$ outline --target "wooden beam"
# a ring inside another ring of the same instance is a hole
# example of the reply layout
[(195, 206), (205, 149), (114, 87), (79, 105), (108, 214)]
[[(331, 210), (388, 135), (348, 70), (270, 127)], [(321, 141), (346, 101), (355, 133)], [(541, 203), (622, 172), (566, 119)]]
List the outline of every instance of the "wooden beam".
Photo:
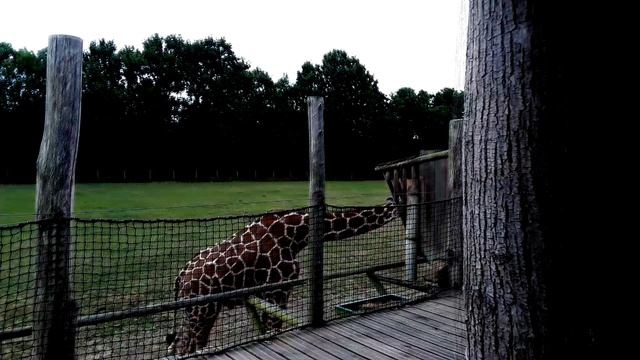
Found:
[(254, 296), (250, 296), (245, 302), (258, 311), (266, 312), (270, 316), (276, 318), (281, 321), (289, 325), (296, 327), (298, 326), (298, 321), (290, 314), (288, 312), (273, 304)]
[[(452, 223), (447, 225), (448, 232), (446, 238), (445, 248), (447, 252), (449, 268), (449, 284), (454, 288), (458, 289), (462, 288), (463, 280), (463, 244), (461, 224), (462, 224), (462, 213), (461, 209), (450, 209), (447, 213), (458, 218), (452, 218), (446, 219)], [(456, 119), (449, 122), (449, 147), (450, 155), (448, 159), (447, 193), (449, 198), (453, 198), (460, 197), (462, 193), (462, 149), (463, 119)], [(462, 201), (456, 201), (448, 206), (461, 206)]]
[(406, 166), (439, 159), (447, 158), (448, 154), (448, 150), (440, 151), (422, 155), (402, 160), (398, 160), (377, 165), (374, 169), (376, 171), (382, 171)]
[[(339, 278), (350, 277), (357, 275), (370, 273), (403, 267), (405, 266), (405, 261), (399, 261), (397, 262), (391, 263), (373, 266), (362, 269), (350, 270), (337, 272), (329, 274), (324, 277), (326, 281)], [(418, 257), (416, 263), (419, 264), (427, 263), (426, 259)]]
[(418, 181), (413, 179), (407, 180), (407, 218), (406, 223), (405, 260), (405, 281), (410, 282), (415, 282), (417, 279), (417, 266), (416, 262), (417, 258), (417, 253), (419, 230), (419, 202)]
[(46, 102), (44, 130), (37, 163), (36, 196), (36, 215), (38, 220), (47, 220), (40, 223), (36, 277), (36, 296), (34, 312), (34, 336), (33, 359), (75, 359), (75, 326), (77, 310), (73, 297), (72, 280), (73, 259), (71, 255), (72, 241), (69, 219), (73, 210), (75, 172), (80, 126), (82, 79), (82, 40), (76, 37), (65, 35), (54, 35), (49, 37), (47, 56)]
[[(278, 283), (267, 284), (249, 288), (244, 288), (231, 291), (212, 294), (143, 306), (136, 308), (84, 316), (78, 318), (76, 325), (80, 327), (90, 326), (127, 319), (132, 319), (190, 307), (228, 300), (235, 300), (244, 298), (250, 295), (278, 289), (289, 288), (307, 283), (307, 279), (297, 279), (295, 280), (289, 280)], [(0, 330), (0, 342), (21, 337), (29, 336), (34, 332), (31, 326), (23, 327), (5, 330)], [(356, 274), (364, 273), (367, 271), (376, 271), (399, 267), (404, 263), (393, 263), (395, 264), (384, 265), (358, 271)], [(348, 276), (349, 274), (338, 273), (331, 276), (325, 277), (325, 280)]]
[[(421, 182), (420, 187), (421, 194), (420, 199), (420, 225), (419, 243), (420, 245), (418, 249), (420, 254), (429, 258), (440, 255), (436, 249), (436, 240), (435, 228), (433, 225), (433, 204), (427, 204), (436, 200), (435, 196), (435, 186), (436, 182), (435, 167), (436, 160), (419, 164), (419, 170)], [(421, 150), (420, 152), (421, 156), (430, 155), (437, 152), (436, 150)]]
[(462, 181), (462, 139), (463, 119), (450, 120), (449, 127), (449, 146), (448, 169), (448, 175), (447, 188), (448, 198), (457, 197), (461, 195)]
[(404, 280), (394, 277), (387, 276), (375, 274), (375, 275), (379, 281), (401, 286), (422, 292), (428, 293), (429, 292), (433, 292), (437, 285), (438, 284), (433, 284), (421, 285), (414, 281), (410, 281)]
[(264, 324), (263, 324), (259, 314), (256, 308), (246, 299), (245, 302), (245, 306), (253, 324), (255, 329), (261, 334), (265, 334), (267, 330)]
[(378, 277), (375, 273), (376, 272), (367, 272), (366, 274), (368, 278), (371, 282), (379, 295), (388, 295), (387, 291), (384, 287), (384, 286)]
[(310, 214), (309, 221), (310, 229), (309, 238), (311, 253), (311, 320), (312, 326), (320, 326), (324, 324), (323, 273), (323, 239), (325, 231), (324, 226), (324, 221), (326, 209), (325, 198), (325, 162), (324, 139), (324, 121), (323, 117), (324, 101), (322, 97), (312, 96), (307, 98), (309, 138), (309, 157), (310, 171), (309, 182)]

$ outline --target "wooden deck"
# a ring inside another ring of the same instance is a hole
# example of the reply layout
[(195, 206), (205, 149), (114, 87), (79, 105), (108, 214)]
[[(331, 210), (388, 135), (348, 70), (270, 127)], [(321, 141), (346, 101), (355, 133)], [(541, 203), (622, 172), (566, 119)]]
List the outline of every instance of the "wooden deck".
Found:
[(245, 345), (208, 359), (243, 360), (339, 359), (379, 359), (383, 360), (400, 359), (464, 359), (464, 351), (466, 344), (462, 300), (458, 294), (448, 294), (436, 299), (413, 305), (391, 310), (378, 312), (358, 317), (351, 317), (335, 321), (322, 328), (310, 328), (287, 332), (269, 341)]

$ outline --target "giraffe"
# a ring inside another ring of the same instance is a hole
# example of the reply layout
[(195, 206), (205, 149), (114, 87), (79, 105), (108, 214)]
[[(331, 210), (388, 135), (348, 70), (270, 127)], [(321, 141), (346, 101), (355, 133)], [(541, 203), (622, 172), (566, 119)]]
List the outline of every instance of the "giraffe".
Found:
[[(295, 256), (307, 245), (309, 237), (309, 213), (294, 211), (288, 212), (266, 214), (219, 244), (205, 249), (196, 254), (184, 267), (175, 280), (175, 299), (188, 298), (297, 279), (300, 272), (300, 266)], [(323, 241), (339, 240), (362, 234), (380, 227), (397, 217), (397, 209), (390, 197), (384, 205), (370, 207), (344, 212), (327, 212), (324, 219), (325, 233)], [(227, 301), (187, 307), (185, 312), (186, 324), (174, 339), (167, 339), (171, 343), (168, 349), (169, 354), (189, 354), (205, 347), (208, 341), (210, 332), (223, 306), (230, 308), (241, 303), (242, 298)], [(259, 294), (263, 299), (285, 310), (292, 289), (279, 289)], [(268, 329), (280, 329), (282, 322), (262, 313), (262, 319)]]

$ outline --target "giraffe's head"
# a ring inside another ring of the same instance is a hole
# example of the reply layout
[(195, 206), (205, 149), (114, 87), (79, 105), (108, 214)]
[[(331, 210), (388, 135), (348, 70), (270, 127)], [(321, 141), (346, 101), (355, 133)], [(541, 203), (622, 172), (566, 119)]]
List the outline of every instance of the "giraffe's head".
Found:
[(195, 351), (195, 342), (191, 338), (187, 332), (187, 329), (183, 326), (181, 326), (177, 334), (174, 333), (167, 335), (166, 340), (168, 346), (167, 351), (167, 355), (184, 355)]
[(392, 220), (397, 217), (398, 217), (398, 214), (397, 205), (393, 198), (394, 197), (387, 197), (386, 201), (384, 205), (384, 213), (385, 223)]
[(166, 336), (166, 342), (168, 346), (167, 351), (167, 355), (175, 355), (178, 351), (179, 344), (180, 342), (178, 338), (176, 333), (171, 333)]

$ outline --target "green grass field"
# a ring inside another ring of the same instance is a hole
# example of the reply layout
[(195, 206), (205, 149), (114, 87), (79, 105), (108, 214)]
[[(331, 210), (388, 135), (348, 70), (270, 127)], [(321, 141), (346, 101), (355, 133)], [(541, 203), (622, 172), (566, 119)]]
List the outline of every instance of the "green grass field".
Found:
[[(218, 243), (254, 220), (250, 215), (233, 218), (195, 221), (143, 222), (79, 221), (74, 223), (73, 288), (81, 316), (128, 309), (173, 300), (174, 279), (186, 262), (199, 250)], [(304, 182), (221, 182), (208, 183), (78, 184), (76, 194), (76, 217), (83, 218), (127, 219), (206, 218), (258, 213), (302, 207), (308, 204), (308, 184)], [(32, 322), (35, 293), (35, 272), (36, 246), (39, 228), (36, 224), (0, 227), (0, 330), (29, 326)], [(165, 355), (165, 336), (174, 330), (173, 311), (164, 313), (81, 328), (77, 334), (78, 359), (115, 358), (141, 358), (158, 358)], [(327, 242), (324, 247), (324, 275), (402, 261), (404, 257), (405, 228), (398, 218), (380, 229), (342, 241)], [(327, 202), (332, 205), (381, 205), (389, 193), (384, 181), (327, 182)], [(325, 281), (325, 319), (340, 318), (335, 309), (336, 305), (378, 296), (377, 288), (365, 274)], [(240, 306), (230, 310), (224, 310), (211, 336), (211, 349), (221, 349), (261, 337), (252, 326), (245, 308)], [(34, 185), (0, 186), (0, 224), (13, 224), (33, 219)], [(304, 285), (295, 288), (288, 303), (291, 314), (302, 324), (308, 324), (308, 287)], [(26, 357), (32, 346), (31, 337), (5, 341), (0, 351), (0, 358), (15, 359)], [(425, 294), (387, 283), (384, 288), (390, 293), (412, 299)], [(298, 254), (302, 278), (308, 278), (310, 253), (306, 249)], [(419, 279), (427, 279), (437, 266), (436, 262), (419, 266)], [(403, 279), (403, 268), (384, 270), (380, 275)]]
[[(81, 316), (173, 300), (173, 282), (178, 272), (196, 251), (219, 242), (251, 221), (251, 217), (206, 221), (113, 224), (108, 222), (80, 222), (74, 226), (74, 289)], [(308, 203), (308, 184), (304, 182), (222, 182), (211, 183), (78, 184), (76, 194), (76, 216), (82, 218), (141, 219), (178, 218), (202, 218), (246, 214), (256, 214), (272, 210), (305, 207)], [(34, 272), (37, 227), (32, 224), (21, 227), (12, 227), (0, 232), (0, 264), (4, 272), (0, 280), (0, 329), (28, 326), (32, 318), (35, 279)], [(95, 354), (125, 358), (132, 356), (140, 342), (144, 343), (146, 355), (160, 357), (166, 348), (163, 337), (172, 330), (173, 311), (152, 316), (120, 321), (82, 329), (79, 334), (80, 358), (95, 358)], [(396, 221), (381, 229), (344, 241), (328, 243), (325, 249), (325, 274), (402, 260), (404, 227)], [(389, 193), (384, 181), (327, 182), (327, 202), (332, 205), (375, 205), (383, 203)], [(0, 186), (0, 224), (13, 224), (33, 219), (34, 185)], [(364, 275), (328, 281), (326, 287), (326, 318), (336, 318), (334, 307), (338, 304), (375, 295), (376, 291)], [(221, 348), (256, 337), (243, 307), (226, 313), (218, 323), (211, 346)], [(300, 285), (295, 290), (288, 304), (301, 323), (307, 323), (306, 287)], [(29, 338), (6, 344), (0, 357), (18, 358), (30, 350)], [(298, 257), (304, 278), (308, 269), (308, 251), (302, 251)], [(405, 294), (407, 290), (388, 286), (389, 291)]]
[[(196, 218), (259, 213), (271, 210), (302, 207), (308, 205), (308, 182), (228, 182), (206, 183), (144, 183), (78, 184), (76, 190), (75, 208), (76, 216), (92, 218), (141, 219), (174, 218)], [(334, 205), (371, 205), (383, 203), (389, 192), (384, 181), (348, 181), (327, 183), (327, 203)], [(34, 219), (35, 185), (0, 185), (0, 224), (16, 223)]]

